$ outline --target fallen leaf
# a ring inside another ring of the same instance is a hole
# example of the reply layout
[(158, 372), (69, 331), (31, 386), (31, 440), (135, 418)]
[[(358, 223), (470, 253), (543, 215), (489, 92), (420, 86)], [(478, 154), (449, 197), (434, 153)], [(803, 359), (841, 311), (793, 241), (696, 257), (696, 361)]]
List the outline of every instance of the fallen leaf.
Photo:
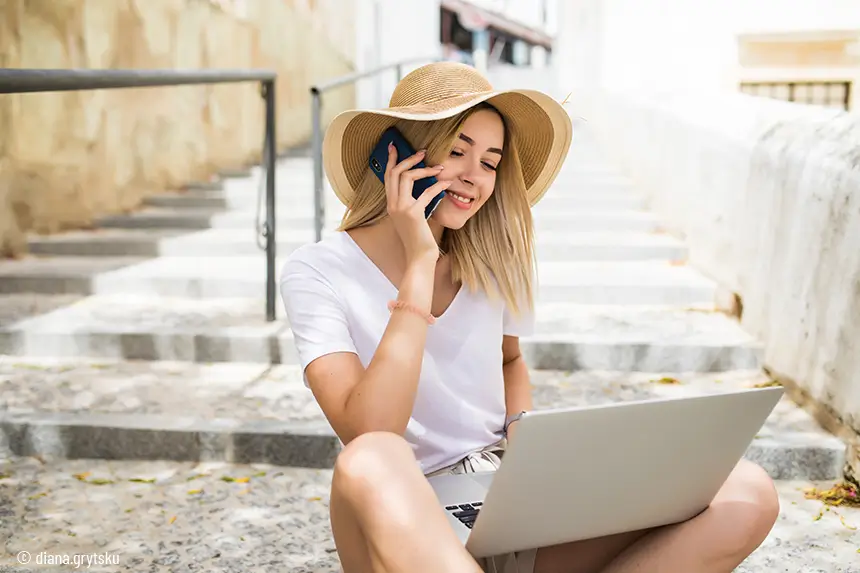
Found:
[(169, 521), (169, 524), (173, 524), (175, 522), (176, 518), (176, 516), (172, 516)]
[(134, 511), (134, 509), (132, 508), (128, 508), (123, 511), (126, 513), (130, 513)]
[(318, 496), (314, 496), (314, 497), (309, 498), (309, 501), (321, 501), (322, 498)]
[(202, 493), (203, 490), (201, 489), (195, 489), (193, 490), (189, 490), (187, 493), (190, 495), (194, 495)]
[(73, 474), (74, 478), (80, 481), (85, 481), (88, 476), (92, 473), (88, 471), (83, 473)]
[(191, 481), (197, 479), (204, 478), (202, 477), (207, 477), (207, 474), (196, 474), (192, 476), (191, 476), (186, 479), (186, 481)]
[(266, 476), (266, 472), (265, 471), (261, 471), (253, 475), (253, 477), (262, 477)]
[(663, 377), (656, 380), (652, 380), (652, 382), (667, 385), (678, 385), (682, 384), (678, 379), (671, 377)]
[(235, 478), (234, 478), (230, 476), (221, 476), (221, 478), (220, 478), (222, 481), (230, 483), (235, 481)]
[(89, 480), (84, 483), (86, 483), (96, 485), (102, 485), (113, 484), (114, 482), (113, 480), (98, 478), (90, 480)]
[(47, 496), (47, 492), (40, 492), (40, 493), (29, 496), (28, 499), (33, 500), (46, 496)]
[(0, 473), (0, 480), (5, 479), (11, 478), (11, 474), (4, 473)]
[(782, 386), (778, 381), (774, 380), (767, 380), (769, 381), (753, 384), (752, 387), (754, 388), (758, 388), (775, 387)]
[(241, 478), (236, 478), (234, 481), (237, 483), (247, 483), (251, 480), (250, 479), (249, 477), (239, 477)]
[(155, 483), (156, 479), (154, 478), (130, 478), (128, 481), (136, 483)]

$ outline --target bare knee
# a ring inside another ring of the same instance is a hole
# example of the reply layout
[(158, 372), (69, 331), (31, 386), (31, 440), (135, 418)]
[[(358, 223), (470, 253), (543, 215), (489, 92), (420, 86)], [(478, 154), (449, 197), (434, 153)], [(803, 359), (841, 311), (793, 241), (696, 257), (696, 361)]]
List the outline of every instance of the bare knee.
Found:
[(401, 436), (388, 432), (370, 432), (361, 435), (350, 441), (339, 454), (334, 464), (333, 487), (346, 494), (346, 490), (363, 489), (374, 489), (383, 485), (387, 477), (397, 473), (396, 469), (410, 463), (415, 464), (415, 458), (410, 446)]
[(722, 530), (722, 536), (725, 545), (724, 549), (730, 553), (747, 555), (756, 549), (769, 534), (779, 515), (780, 509), (779, 497), (772, 480), (761, 467), (747, 460), (741, 460), (711, 505), (724, 519)]

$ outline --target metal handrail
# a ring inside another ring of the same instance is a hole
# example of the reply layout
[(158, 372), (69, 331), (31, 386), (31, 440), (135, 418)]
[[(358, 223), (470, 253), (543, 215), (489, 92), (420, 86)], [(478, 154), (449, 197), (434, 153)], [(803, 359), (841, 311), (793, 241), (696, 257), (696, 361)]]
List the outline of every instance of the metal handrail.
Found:
[(265, 129), (263, 149), (263, 160), (266, 171), (266, 222), (261, 231), (266, 240), (266, 319), (269, 323), (275, 320), (275, 260), (276, 256), (275, 201), (276, 115), (275, 88), (276, 72), (268, 70), (220, 70), (216, 69), (200, 70), (79, 70), (57, 69), (5, 69), (0, 69), (0, 94), (70, 91), (102, 89), (154, 87), (259, 81), (265, 108)]
[(403, 70), (404, 66), (421, 62), (430, 62), (439, 61), (440, 57), (423, 57), (421, 58), (411, 58), (387, 64), (368, 70), (349, 74), (335, 78), (326, 82), (313, 85), (310, 89), (312, 104), (312, 123), (313, 127), (312, 140), (313, 173), (314, 179), (314, 216), (315, 240), (320, 241), (322, 237), (322, 232), (325, 219), (325, 210), (323, 192), (322, 137), (322, 96), (325, 92), (392, 69), (396, 69), (396, 78), (398, 82), (403, 78)]

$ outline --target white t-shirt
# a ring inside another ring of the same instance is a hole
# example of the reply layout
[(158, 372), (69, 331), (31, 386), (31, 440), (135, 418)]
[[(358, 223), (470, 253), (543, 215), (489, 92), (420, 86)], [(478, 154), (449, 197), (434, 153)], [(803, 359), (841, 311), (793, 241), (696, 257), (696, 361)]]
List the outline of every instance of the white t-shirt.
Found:
[[(533, 314), (525, 313), (516, 321), (502, 300), (495, 302), (481, 292), (472, 293), (463, 285), (447, 310), (429, 327), (415, 404), (404, 436), (411, 445), (424, 474), (458, 461), (468, 453), (498, 442), (503, 436), (503, 425), (506, 417), (502, 349), (503, 335), (528, 336), (533, 328)], [(282, 270), (280, 287), (303, 372), (310, 362), (324, 355), (337, 352), (355, 352), (365, 368), (369, 365), (389, 320), (388, 302), (398, 297), (397, 289), (346, 232), (336, 232), (321, 241), (301, 246), (290, 255)]]

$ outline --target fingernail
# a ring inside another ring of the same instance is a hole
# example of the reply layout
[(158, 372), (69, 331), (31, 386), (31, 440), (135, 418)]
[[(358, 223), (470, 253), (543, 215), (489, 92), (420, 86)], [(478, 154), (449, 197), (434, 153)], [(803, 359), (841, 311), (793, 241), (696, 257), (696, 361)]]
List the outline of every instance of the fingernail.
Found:
[(419, 149), (417, 153), (421, 154), (425, 154), (426, 153), (426, 149)]
[(444, 166), (442, 165), (436, 165), (434, 168), (439, 170), (444, 169)]
[(388, 149), (390, 150), (394, 148), (393, 142), (390, 142), (388, 145)]

